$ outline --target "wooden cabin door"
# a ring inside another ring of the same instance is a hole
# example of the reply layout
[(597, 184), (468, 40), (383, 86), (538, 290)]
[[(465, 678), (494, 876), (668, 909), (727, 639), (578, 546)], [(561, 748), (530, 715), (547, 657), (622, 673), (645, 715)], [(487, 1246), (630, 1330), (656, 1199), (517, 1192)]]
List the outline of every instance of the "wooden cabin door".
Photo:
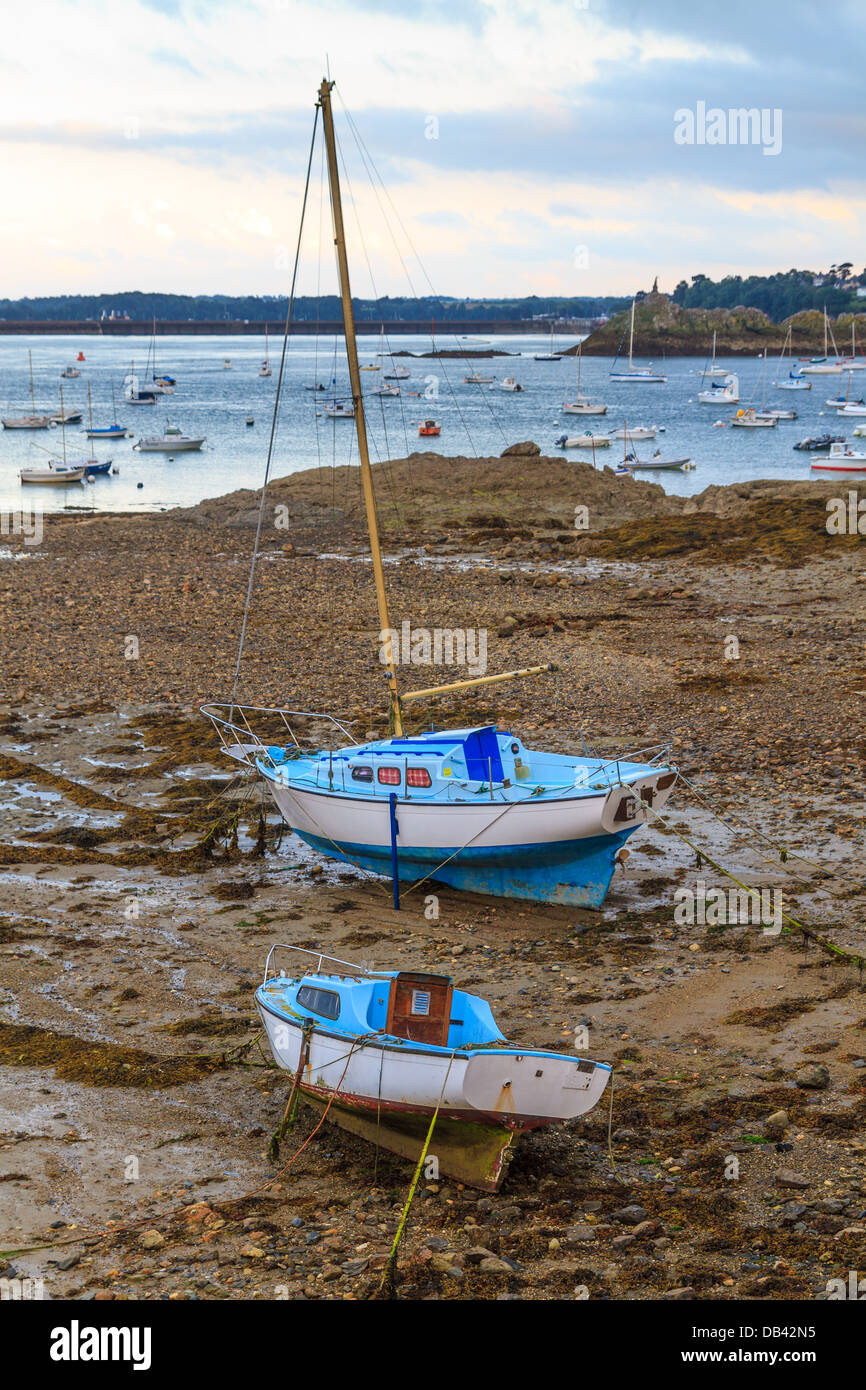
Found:
[(452, 984), (450, 978), (420, 973), (402, 972), (392, 980), (386, 1026), (386, 1032), (409, 1040), (441, 1046), (447, 1046), (451, 1010)]

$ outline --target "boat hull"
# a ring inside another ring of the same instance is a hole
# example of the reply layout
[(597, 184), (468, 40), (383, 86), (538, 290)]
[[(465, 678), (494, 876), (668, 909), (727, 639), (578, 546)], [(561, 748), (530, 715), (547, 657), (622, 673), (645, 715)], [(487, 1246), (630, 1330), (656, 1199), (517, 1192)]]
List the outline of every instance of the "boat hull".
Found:
[[(393, 1039), (353, 1038), (314, 1027), (309, 1030), (308, 1050), (299, 1082), (300, 1096), (341, 1127), (412, 1161), (420, 1157), (434, 1111), (439, 1109), (428, 1153), (436, 1158), (441, 1173), (487, 1191), (498, 1190), (517, 1141), (522, 1133), (579, 1117), (597, 1105), (610, 1077), (609, 1067), (536, 1051), (416, 1049)], [(303, 1022), (292, 1022), (267, 1005), (267, 983), (257, 992), (256, 1002), (274, 1059), (279, 1066), (297, 1076), (304, 1049)]]
[[(412, 882), (424, 878), (462, 890), (503, 897), (597, 908), (605, 899), (615, 870), (617, 852), (646, 816), (639, 810), (617, 830), (615, 818), (620, 799), (636, 789), (619, 789), (597, 796), (542, 802), (434, 805), (402, 800), (396, 806), (398, 832), (396, 841), (398, 880)], [(266, 778), (276, 805), (288, 825), (312, 848), (370, 871), (391, 876), (392, 867), (389, 806), (385, 800), (374, 802), (303, 790)], [(636, 790), (650, 796), (649, 787)]]

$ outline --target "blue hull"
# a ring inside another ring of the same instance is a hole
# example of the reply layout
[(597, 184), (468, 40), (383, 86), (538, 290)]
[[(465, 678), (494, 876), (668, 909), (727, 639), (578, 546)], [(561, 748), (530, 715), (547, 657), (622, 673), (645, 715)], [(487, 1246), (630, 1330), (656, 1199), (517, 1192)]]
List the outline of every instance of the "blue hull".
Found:
[[(488, 848), (398, 850), (398, 872), (400, 881), (411, 882), (429, 875), (431, 879), (461, 890), (502, 897), (586, 907), (600, 907), (608, 891), (615, 867), (615, 855), (632, 832), (632, 828), (615, 834), (551, 843)], [(306, 843), (330, 858), (340, 858), (371, 871), (391, 877), (391, 846), (340, 843), (338, 854), (331, 840), (294, 830)], [(442, 864), (452, 853), (456, 857)]]

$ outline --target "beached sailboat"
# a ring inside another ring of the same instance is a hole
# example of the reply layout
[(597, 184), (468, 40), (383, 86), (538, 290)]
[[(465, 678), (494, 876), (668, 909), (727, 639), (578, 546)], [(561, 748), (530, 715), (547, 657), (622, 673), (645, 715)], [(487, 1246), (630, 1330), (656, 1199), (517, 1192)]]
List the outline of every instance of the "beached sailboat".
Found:
[(610, 373), (610, 380), (619, 382), (646, 383), (663, 383), (667, 380), (666, 376), (654, 371), (651, 363), (645, 368), (634, 367), (633, 358), (635, 307), (636, 302), (633, 298), (631, 309), (629, 333), (628, 371), (616, 371), (616, 365), (619, 358), (619, 348), (614, 359)]
[(31, 402), (31, 413), (26, 415), (5, 417), (0, 420), (4, 429), (24, 429), (29, 430), (48, 429), (52, 423), (50, 415), (37, 413), (35, 403), (32, 358), (32, 351), (28, 349), (29, 375), (29, 386)]
[[(291, 1100), (297, 1095), (345, 1129), (410, 1160), (418, 1160), (435, 1114), (431, 1151), (436, 1153), (440, 1174), (489, 1192), (499, 1189), (521, 1134), (586, 1115), (601, 1099), (612, 1071), (608, 1063), (508, 1044), (484, 998), (454, 987), (450, 976), (411, 971), (375, 971), (302, 948), (274, 944), (270, 949), (255, 1000), (276, 1064), (294, 1075)], [(289, 964), (277, 973), (276, 952)]]
[(581, 394), (582, 342), (578, 347), (577, 357), (578, 365), (577, 393), (574, 400), (563, 404), (562, 413), (588, 416), (602, 415), (606, 414), (608, 408), (606, 404), (594, 402)]
[[(259, 775), (291, 830), (321, 853), (391, 877), (398, 907), (400, 882), (423, 879), (497, 896), (592, 906), (604, 901), (624, 842), (670, 797), (677, 775), (660, 747), (614, 757), (557, 754), (526, 744), (518, 735), (490, 724), (409, 734), (404, 728), (404, 712), (415, 699), (545, 672), (550, 666), (475, 677), (424, 690), (401, 690), (397, 675), (401, 637), (392, 627), (388, 610), (357, 351), (331, 103), (332, 82), (322, 81), (318, 105), (322, 113), (343, 318), (361, 476), (379, 616), (381, 653), (387, 676), (391, 736), (358, 744), (334, 716), (319, 716), (319, 729), (329, 729), (330, 747), (304, 748), (294, 731), (304, 713), (241, 706), (235, 701), (202, 707), (219, 734), (227, 754)], [(281, 728), (280, 742), (274, 742), (273, 727)]]

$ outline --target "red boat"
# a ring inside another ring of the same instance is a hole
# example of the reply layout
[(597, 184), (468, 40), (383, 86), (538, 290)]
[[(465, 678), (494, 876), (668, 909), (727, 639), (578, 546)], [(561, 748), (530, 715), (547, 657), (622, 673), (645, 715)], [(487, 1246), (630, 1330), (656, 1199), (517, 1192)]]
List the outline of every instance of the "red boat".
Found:
[(441, 432), (441, 426), (434, 420), (427, 420), (419, 424), (418, 432), (419, 436), (439, 436)]

